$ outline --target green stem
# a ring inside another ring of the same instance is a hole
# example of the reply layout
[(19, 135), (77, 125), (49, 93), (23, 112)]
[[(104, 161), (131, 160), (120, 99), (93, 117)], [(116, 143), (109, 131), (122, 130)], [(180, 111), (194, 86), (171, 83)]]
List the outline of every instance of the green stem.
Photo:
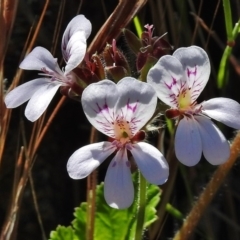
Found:
[(232, 18), (230, 2), (229, 0), (223, 0), (223, 5), (225, 20), (226, 30), (227, 34), (227, 38), (228, 42), (232, 42), (233, 41), (233, 37), (232, 30), (233, 30), (232, 23)]
[[(217, 85), (218, 83), (218, 88), (223, 88), (226, 84), (226, 68), (228, 60), (232, 52), (232, 47), (230, 46), (226, 46), (221, 60), (220, 63), (218, 75), (218, 80)], [(233, 40), (234, 41), (238, 35), (240, 31), (240, 19), (235, 25), (232, 32)]]
[(137, 223), (136, 229), (135, 240), (140, 240), (142, 239), (142, 235), (144, 228), (145, 209), (146, 205), (146, 188), (147, 184), (145, 179), (139, 171), (139, 184), (138, 201), (139, 205), (138, 206)]
[(137, 34), (140, 39), (143, 31), (139, 18), (137, 17), (139, 16), (135, 16), (133, 19), (133, 21)]

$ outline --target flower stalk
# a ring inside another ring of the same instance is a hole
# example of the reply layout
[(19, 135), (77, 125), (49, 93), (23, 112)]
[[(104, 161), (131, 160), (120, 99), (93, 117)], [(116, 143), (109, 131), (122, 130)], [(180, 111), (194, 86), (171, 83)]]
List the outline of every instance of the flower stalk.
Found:
[(135, 236), (135, 240), (140, 240), (142, 239), (142, 235), (144, 228), (145, 209), (146, 205), (146, 187), (147, 187), (145, 178), (143, 176), (140, 171), (138, 171), (139, 179), (139, 184), (138, 201), (138, 209), (136, 232)]
[(202, 193), (187, 217), (183, 225), (179, 231), (178, 231), (173, 239), (174, 240), (180, 240), (184, 239), (185, 240), (189, 239), (206, 209), (212, 200), (221, 185), (225, 179), (225, 178), (231, 169), (239, 155), (240, 151), (240, 133), (239, 130), (231, 146), (230, 156), (227, 162), (219, 166), (215, 173), (214, 173), (212, 178)]

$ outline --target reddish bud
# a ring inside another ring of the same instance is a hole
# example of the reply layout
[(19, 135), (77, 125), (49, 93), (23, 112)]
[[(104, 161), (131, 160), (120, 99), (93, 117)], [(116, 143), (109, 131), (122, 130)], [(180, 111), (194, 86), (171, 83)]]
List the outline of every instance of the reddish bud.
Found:
[(146, 136), (145, 131), (141, 130), (142, 131), (137, 132), (131, 140), (133, 141), (131, 142), (139, 142), (144, 140)]
[(153, 50), (152, 52), (153, 56), (159, 59), (162, 56), (168, 53), (166, 52), (173, 49), (173, 48), (169, 43), (160, 37), (161, 38), (156, 39), (156, 40), (153, 45)]
[(173, 118), (179, 117), (180, 113), (178, 109), (169, 109), (165, 111), (165, 116), (170, 119), (175, 119)]
[(82, 87), (84, 87), (81, 82), (82, 82), (86, 83), (83, 85), (88, 85), (92, 83), (96, 82), (100, 80), (96, 74), (89, 69), (85, 67), (81, 68), (76, 68), (72, 71), (76, 74), (77, 78), (77, 83)]
[(95, 65), (95, 73), (98, 77), (98, 78), (102, 80), (103, 79), (105, 79), (105, 72), (102, 62), (100, 58), (101, 57), (96, 54), (95, 53), (92, 57), (92, 59)]
[(102, 54), (106, 66), (105, 69), (108, 67), (121, 67), (125, 69), (127, 72), (129, 76), (130, 74), (130, 68), (128, 64), (128, 62), (125, 57), (123, 53), (116, 47), (116, 43), (114, 39), (113, 41), (113, 45), (112, 46), (108, 44), (105, 48)]
[(103, 59), (106, 66), (112, 66), (114, 63), (114, 58), (112, 50), (112, 46), (108, 44), (107, 44), (104, 49), (101, 55)]
[(148, 52), (143, 53), (139, 52), (137, 56), (136, 63), (137, 71), (139, 72), (144, 66), (147, 60), (147, 58), (149, 54)]

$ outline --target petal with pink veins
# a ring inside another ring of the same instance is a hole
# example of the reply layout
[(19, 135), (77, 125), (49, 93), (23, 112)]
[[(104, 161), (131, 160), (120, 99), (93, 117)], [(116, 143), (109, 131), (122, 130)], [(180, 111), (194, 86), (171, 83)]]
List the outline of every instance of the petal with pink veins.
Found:
[(240, 129), (240, 123), (239, 119), (240, 113), (240, 104), (237, 102), (231, 99), (225, 98), (214, 98), (209, 100), (202, 103), (202, 112), (211, 118), (212, 118), (228, 126), (236, 129)]
[(184, 71), (184, 78), (187, 79), (188, 85), (188, 86), (191, 90), (191, 99), (193, 103), (198, 97), (206, 85), (208, 81), (210, 73), (210, 64), (209, 59), (207, 54), (202, 48), (195, 46), (189, 46), (191, 47), (177, 49), (173, 54), (174, 57), (178, 59), (181, 63), (183, 67)]
[(110, 206), (114, 208), (121, 209), (127, 208), (133, 203), (134, 197), (134, 189), (131, 176), (130, 165), (128, 161), (127, 153), (126, 149), (122, 149), (118, 151), (116, 155), (111, 162), (109, 166), (105, 177), (104, 186), (104, 194), (106, 201)]
[(24, 59), (21, 63), (19, 67), (22, 69), (27, 70), (37, 70), (41, 71), (45, 68), (48, 71), (52, 72), (56, 72), (60, 74), (60, 75), (64, 75), (63, 74), (57, 62), (57, 59), (53, 57), (51, 53), (46, 49), (42, 47), (35, 47)]
[(68, 43), (73, 35), (77, 32), (79, 31), (84, 33), (85, 40), (88, 38), (92, 30), (92, 26), (90, 21), (83, 15), (78, 15), (72, 19), (69, 23), (65, 31), (64, 32), (62, 40), (62, 53), (65, 61), (68, 62), (69, 56), (66, 51)]
[(19, 106), (30, 99), (35, 93), (37, 91), (43, 86), (47, 85), (50, 83), (49, 79), (41, 78), (37, 78), (39, 79), (32, 80), (21, 85), (15, 88), (8, 93), (7, 94), (4, 100), (7, 108), (15, 108)]
[(74, 33), (72, 37), (70, 39), (67, 45), (66, 51), (65, 51), (67, 56), (68, 56), (67, 64), (65, 68), (65, 74), (69, 73), (72, 70), (78, 66), (82, 61), (83, 60), (86, 53), (86, 40), (85, 35), (83, 31), (79, 31), (75, 33)]
[(130, 150), (136, 163), (142, 174), (147, 180), (149, 182), (153, 184), (160, 185), (166, 182), (168, 178), (169, 174), (169, 167), (167, 161), (158, 149), (147, 143), (143, 142), (138, 142), (140, 143), (134, 144), (132, 145), (132, 149)]
[(135, 135), (137, 131), (139, 131), (147, 122), (151, 118), (155, 111), (157, 102), (157, 97), (155, 92), (153, 88), (148, 84), (135, 79), (131, 77), (126, 77), (117, 83), (117, 87), (119, 94), (119, 100), (116, 106), (115, 112), (120, 115), (124, 117), (125, 120), (129, 122), (130, 130), (131, 128), (132, 135)]
[(230, 154), (230, 147), (228, 142), (222, 133), (211, 120), (206, 117), (202, 116), (194, 116), (198, 123), (198, 126), (202, 141), (203, 153), (204, 156), (208, 162), (214, 165), (218, 165), (224, 163), (229, 158)]
[(178, 59), (174, 57), (169, 55), (164, 55), (166, 56), (161, 57), (157, 63), (150, 69), (148, 74), (147, 77), (147, 81), (155, 90), (157, 94), (161, 101), (172, 107), (178, 107), (178, 96), (182, 88), (188, 88), (186, 81), (183, 76), (184, 76), (184, 72), (181, 64)]
[(202, 143), (201, 138), (198, 127), (198, 124), (194, 118), (183, 117), (185, 118), (181, 119), (177, 127), (175, 138), (175, 151), (177, 159), (183, 164), (187, 166), (193, 166), (197, 164), (200, 161), (202, 153)]
[(116, 84), (109, 80), (103, 80), (99, 82), (91, 84), (83, 91), (82, 96), (82, 100), (81, 100), (84, 112), (90, 123), (97, 129), (101, 132), (113, 138), (115, 137), (114, 127), (113, 123), (115, 119), (114, 109), (119, 97), (119, 94), (117, 89)]
[(98, 142), (100, 143), (96, 143), (85, 146), (75, 151), (71, 156), (68, 161), (67, 166), (67, 170), (70, 177), (74, 179), (81, 179), (86, 177), (92, 172), (109, 156), (115, 151), (115, 147), (109, 142)]
[(25, 111), (25, 115), (27, 118), (29, 120), (33, 122), (37, 120), (43, 113), (46, 109), (54, 96), (58, 89), (61, 85), (60, 83), (52, 82), (48, 82), (50, 83), (41, 86), (31, 97), (26, 107)]

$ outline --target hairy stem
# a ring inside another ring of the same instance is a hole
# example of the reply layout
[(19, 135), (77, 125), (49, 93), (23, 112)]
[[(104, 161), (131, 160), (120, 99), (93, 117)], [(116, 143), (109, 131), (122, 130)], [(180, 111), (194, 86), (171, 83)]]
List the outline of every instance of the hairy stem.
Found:
[(218, 168), (213, 175), (212, 179), (210, 181), (202, 193), (190, 212), (181, 228), (176, 234), (173, 240), (188, 240), (191, 235), (196, 227), (204, 212), (212, 200), (214, 196), (223, 182), (226, 176), (229, 172), (234, 164), (240, 152), (240, 132), (238, 132), (231, 146), (231, 151), (230, 156), (227, 162), (219, 166)]
[(138, 204), (137, 223), (135, 236), (135, 240), (140, 240), (142, 239), (142, 235), (144, 228), (145, 209), (146, 205), (146, 181), (144, 177), (142, 175), (140, 171), (138, 172), (139, 176), (139, 189), (138, 200)]

